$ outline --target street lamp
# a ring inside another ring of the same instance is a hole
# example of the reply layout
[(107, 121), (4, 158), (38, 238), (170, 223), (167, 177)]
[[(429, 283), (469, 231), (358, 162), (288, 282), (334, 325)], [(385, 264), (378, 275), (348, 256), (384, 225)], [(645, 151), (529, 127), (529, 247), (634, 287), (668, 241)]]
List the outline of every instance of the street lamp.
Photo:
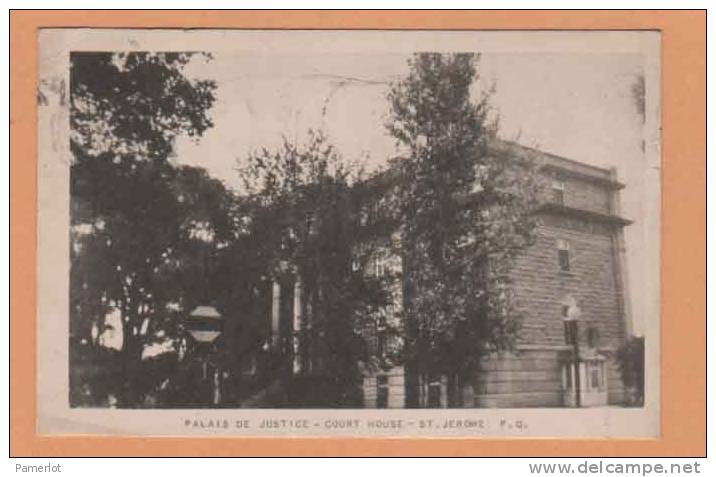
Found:
[[(212, 306), (204, 306), (202, 305), (195, 308), (190, 312), (185, 321), (186, 330), (196, 343), (196, 348), (201, 359), (202, 363), (202, 375), (203, 379), (208, 379), (208, 367), (211, 354), (216, 351), (215, 346), (216, 339), (221, 335), (223, 326), (223, 319), (219, 312)], [(217, 406), (221, 400), (220, 373), (219, 365), (217, 361), (213, 371), (210, 403)]]
[(563, 314), (563, 318), (565, 334), (565, 339), (567, 343), (572, 345), (573, 349), (573, 359), (575, 398), (575, 407), (581, 407), (581, 379), (579, 343), (579, 330), (578, 325), (582, 310), (573, 302), (565, 306), (565, 311)]

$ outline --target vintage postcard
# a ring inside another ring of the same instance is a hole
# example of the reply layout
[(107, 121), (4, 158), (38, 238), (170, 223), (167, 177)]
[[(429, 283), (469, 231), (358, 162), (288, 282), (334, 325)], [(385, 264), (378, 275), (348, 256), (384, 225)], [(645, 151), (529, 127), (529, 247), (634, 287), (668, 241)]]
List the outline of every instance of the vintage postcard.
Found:
[(660, 432), (660, 369), (661, 39), (658, 31), (511, 31), (185, 30), (48, 28), (39, 30), (38, 147), (37, 432), (41, 435), (444, 437), (657, 437)]

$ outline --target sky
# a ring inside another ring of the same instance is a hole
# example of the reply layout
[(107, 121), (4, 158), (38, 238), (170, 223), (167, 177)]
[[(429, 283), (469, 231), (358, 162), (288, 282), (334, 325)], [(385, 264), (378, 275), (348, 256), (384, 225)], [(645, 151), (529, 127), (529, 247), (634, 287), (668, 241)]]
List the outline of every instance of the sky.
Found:
[[(378, 166), (395, 152), (394, 141), (386, 132), (384, 126), (388, 116), (388, 104), (385, 96), (391, 82), (407, 72), (407, 55), (392, 54), (382, 55), (249, 56), (221, 53), (208, 62), (200, 60), (190, 68), (189, 74), (218, 81), (217, 101), (211, 112), (215, 125), (196, 146), (187, 140), (179, 142), (177, 153), (180, 160), (206, 167), (231, 186), (237, 184), (234, 167), (254, 149), (279, 145), (284, 135), (293, 140), (303, 141), (309, 128), (322, 129), (348, 160), (369, 156), (367, 164)], [(634, 155), (640, 148), (642, 123), (630, 92), (631, 85), (642, 71), (640, 57), (633, 55), (592, 55), (586, 62), (584, 55), (535, 55), (502, 54), (482, 56), (479, 69), (481, 76), (474, 92), (495, 85), (496, 89), (491, 102), (500, 115), (500, 135), (504, 138), (595, 165), (608, 166), (617, 165), (621, 158)]]
[[(645, 280), (655, 280), (658, 275), (658, 242), (654, 240), (654, 212), (659, 195), (654, 193), (654, 182), (659, 180), (659, 161), (650, 163), (642, 150), (645, 126), (631, 93), (632, 85), (645, 70), (644, 55), (632, 52), (526, 52), (501, 51), (483, 53), (478, 68), (481, 77), (474, 86), (474, 94), (495, 85), (490, 104), (500, 113), (500, 137), (548, 152), (602, 167), (616, 167), (620, 181), (626, 184), (621, 199), (623, 216), (636, 222), (626, 230), (627, 262), (634, 330), (639, 335), (658, 310), (658, 296), (644, 291)], [(285, 136), (294, 141), (303, 142), (310, 128), (322, 130), (346, 160), (363, 159), (369, 169), (380, 168), (396, 151), (395, 143), (384, 128), (388, 115), (387, 93), (390, 83), (407, 72), (408, 53), (376, 51), (317, 52), (311, 47), (304, 54), (293, 51), (232, 51), (225, 48), (213, 54), (213, 59), (192, 61), (186, 73), (191, 77), (217, 80), (216, 102), (210, 113), (215, 125), (197, 142), (182, 138), (177, 143), (176, 153), (178, 162), (204, 167), (231, 187), (240, 186), (235, 168), (245, 161), (250, 152), (262, 147), (276, 148)]]

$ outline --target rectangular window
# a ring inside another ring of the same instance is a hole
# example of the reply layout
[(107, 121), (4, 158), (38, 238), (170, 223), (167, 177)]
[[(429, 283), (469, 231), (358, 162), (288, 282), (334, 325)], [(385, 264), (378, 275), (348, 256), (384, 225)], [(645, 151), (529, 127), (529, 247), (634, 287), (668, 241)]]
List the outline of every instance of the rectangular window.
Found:
[(559, 239), (557, 240), (558, 258), (559, 266), (562, 271), (570, 271), (570, 252), (569, 243), (565, 240)]
[(564, 320), (564, 327), (565, 343), (569, 345), (574, 345), (577, 339), (577, 325), (576, 320)]
[(589, 348), (598, 348), (599, 346), (600, 337), (599, 330), (595, 327), (588, 327), (587, 334), (587, 341)]
[(438, 381), (431, 381), (428, 386), (428, 408), (441, 408), (441, 383)]
[(306, 233), (309, 235), (313, 235), (316, 231), (315, 222), (313, 214), (307, 214), (305, 224), (306, 222)]
[(377, 278), (380, 278), (384, 276), (386, 271), (386, 259), (382, 253), (378, 253), (374, 258), (373, 263), (374, 273)]
[(569, 271), (570, 269), (569, 256), (569, 251), (567, 250), (559, 250), (558, 252), (560, 269), (564, 271)]
[(285, 228), (281, 237), (281, 250), (287, 250), (295, 245), (296, 239), (296, 233), (293, 227), (288, 227), (286, 230)]
[(385, 316), (381, 316), (378, 320), (377, 327), (376, 325), (377, 335), (378, 355), (382, 357), (386, 354), (387, 350), (387, 321)]
[(599, 390), (603, 389), (604, 385), (604, 366), (602, 362), (592, 362), (589, 366), (590, 371), (589, 374), (589, 382), (590, 388), (595, 390)]
[(551, 191), (551, 201), (556, 204), (564, 205), (565, 201), (565, 185), (563, 181), (553, 181)]
[(564, 373), (565, 381), (565, 389), (570, 390), (572, 389), (572, 364), (566, 364), (564, 367), (565, 375)]
[(377, 376), (377, 389), (376, 408), (387, 408), (388, 406), (389, 389), (388, 382), (388, 376)]
[(600, 382), (599, 369), (595, 368), (593, 368), (591, 374), (591, 388), (594, 389), (599, 389), (600, 387)]
[(370, 207), (362, 207), (360, 211), (360, 225), (363, 226), (367, 226), (369, 222), (370, 218), (369, 213), (370, 215), (369, 208)]

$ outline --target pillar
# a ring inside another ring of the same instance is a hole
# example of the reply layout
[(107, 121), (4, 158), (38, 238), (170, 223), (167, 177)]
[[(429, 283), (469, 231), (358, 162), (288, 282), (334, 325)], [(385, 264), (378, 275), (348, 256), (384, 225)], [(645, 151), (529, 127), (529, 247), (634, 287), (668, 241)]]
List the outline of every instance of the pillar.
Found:
[(278, 346), (280, 337), (280, 297), (281, 289), (280, 284), (276, 279), (272, 283), (272, 297), (271, 320), (271, 343), (274, 348)]
[(293, 371), (295, 375), (301, 372), (301, 345), (300, 338), (298, 334), (301, 330), (302, 310), (302, 290), (300, 278), (296, 277), (294, 285), (293, 323)]

